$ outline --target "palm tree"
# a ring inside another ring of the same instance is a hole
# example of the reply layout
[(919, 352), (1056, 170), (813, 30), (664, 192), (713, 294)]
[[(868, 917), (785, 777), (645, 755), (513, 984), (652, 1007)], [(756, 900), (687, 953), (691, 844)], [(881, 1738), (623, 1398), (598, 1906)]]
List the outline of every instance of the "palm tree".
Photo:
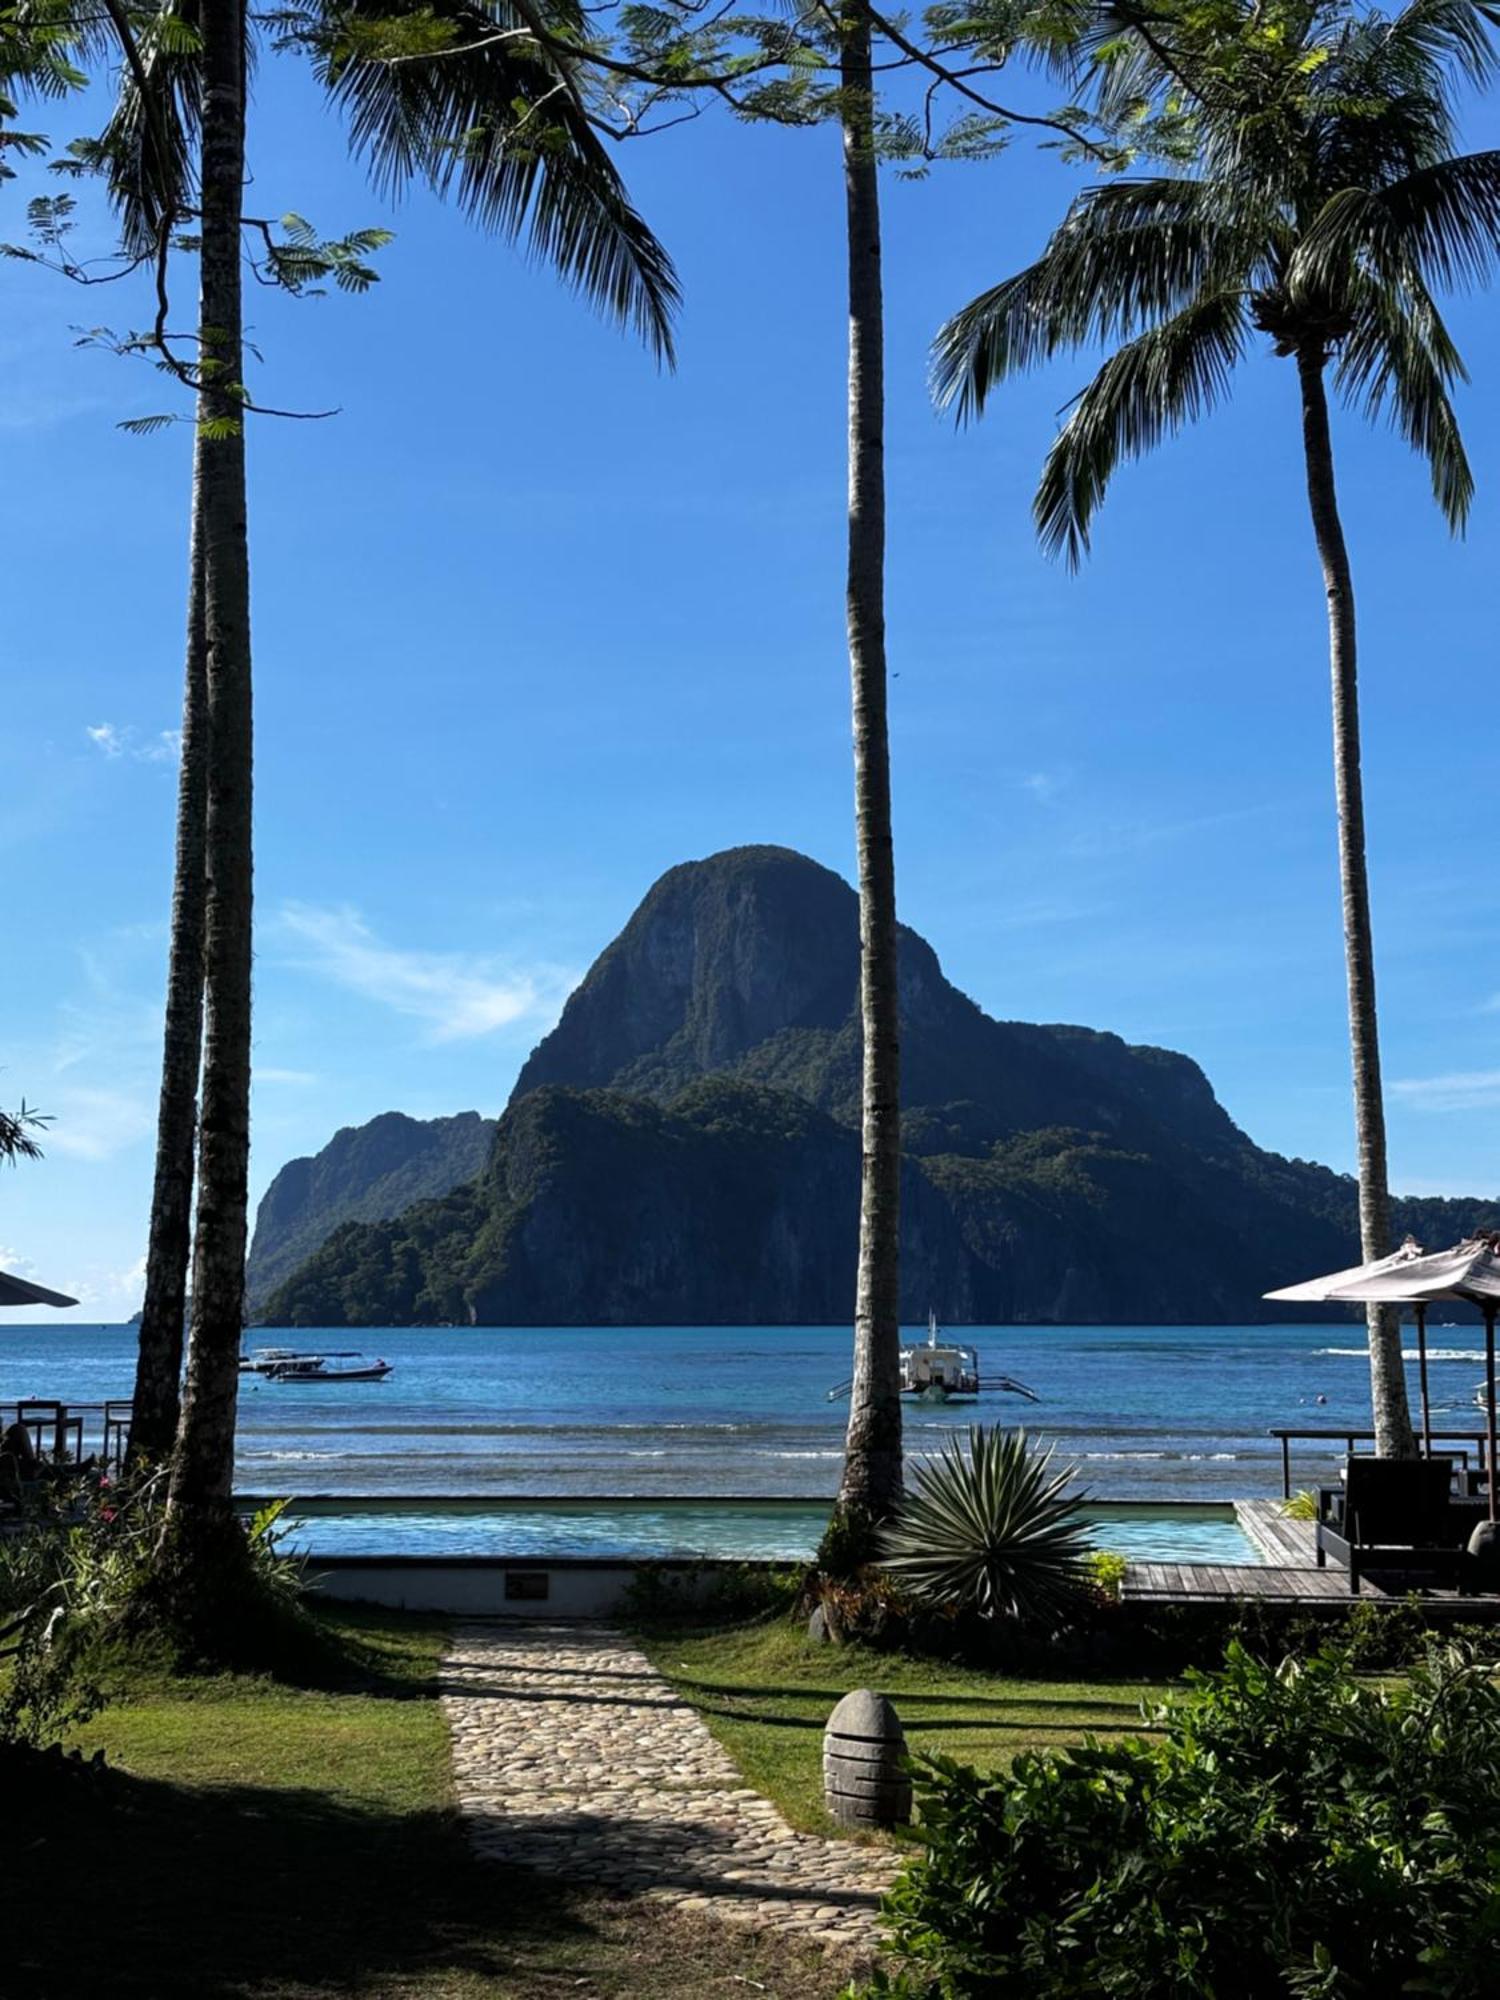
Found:
[[(176, 1429), (159, 1583), (171, 1612), (202, 1625), (233, 1586), (242, 1552), (230, 1510), (248, 1212), (252, 878), (252, 699), (241, 287), (247, 25), (243, 0), (201, 0), (192, 36), (174, 31), (143, 52), (122, 26), (128, 72), (109, 140), (127, 244), (151, 246), (184, 215), (197, 215), (200, 265), (193, 563), (178, 847), (156, 1192), (148, 1269), (150, 1349), (142, 1354), (152, 1431), (147, 1448), (158, 1449), (176, 1384), (182, 1325), (169, 1303), (184, 1297), (192, 1171), (192, 1092), (203, 1034), (187, 1385)], [(390, 62), (349, 40), (350, 22), (387, 30), (406, 15), (368, 0), (303, 35), (335, 100), (351, 112), (353, 145), (390, 186), (421, 173), (507, 237), (526, 239), (596, 305), (636, 328), (669, 361), (677, 288), (670, 261), (634, 211), (590, 121), (577, 78), (565, 62), (496, 32), (496, 16), (479, 5), (440, 9), (450, 39), (441, 62)], [(194, 139), (198, 158), (196, 199), (190, 191)], [(177, 22), (176, 0), (159, 17)]]
[(840, 13), (840, 110), (846, 198), (849, 341), (848, 407), (849, 497), (847, 532), (846, 613), (852, 696), (861, 945), (860, 1000), (862, 1035), (862, 1164), (853, 1379), (838, 1509), (860, 1545), (902, 1498), (899, 1295), (900, 1097), (898, 951), (887, 710), (885, 619), (884, 327), (871, 16), (863, 0), (849, 0)]
[(139, 1334), (129, 1449), (131, 1467), (164, 1464), (177, 1435), (191, 1237), (198, 1094), (203, 1018), (207, 772), (205, 526), (202, 519), (204, 439), (195, 439), (186, 657), (181, 738), (172, 907), (157, 1138), (144, 1297)]
[[(231, 1502), (248, 1192), (252, 931), (252, 678), (242, 339), (242, 205), (245, 180), (246, 28), (244, 0), (206, 0), (200, 9), (198, 402), (193, 575), (202, 586), (203, 699), (202, 952), (203, 1045), (192, 1271), (193, 1319), (186, 1384), (168, 1493), (165, 1562), (180, 1608), (207, 1609), (205, 1584), (233, 1585), (239, 1546)], [(181, 882), (183, 902), (194, 907), (196, 885)]]
[[(1090, 188), (1076, 199), (1037, 263), (977, 298), (944, 326), (936, 340), (935, 393), (965, 415), (981, 413), (995, 382), (1096, 341), (1119, 344), (1074, 404), (1048, 455), (1033, 507), (1042, 544), (1077, 564), (1088, 547), (1092, 519), (1119, 461), (1139, 456), (1223, 399), (1257, 332), (1296, 367), (1309, 504), (1328, 605), (1336, 798), (1364, 1257), (1386, 1254), (1391, 1234), (1360, 763), (1354, 595), (1336, 495), (1327, 385), (1373, 418), (1386, 413), (1429, 465), (1436, 501), (1454, 532), (1463, 529), (1473, 486), (1449, 392), (1465, 372), (1433, 297), (1435, 288), (1484, 275), (1500, 249), (1500, 152), (1454, 156), (1455, 86), (1486, 81), (1495, 71), (1490, 8), (1461, 0), (1416, 0), (1391, 19), (1355, 12), (1345, 0), (1169, 0), (1146, 10), (1127, 0), (1102, 11), (1096, 25), (1105, 115), (1156, 110), (1187, 168)], [(1369, 1331), (1377, 1450), (1388, 1456), (1415, 1451), (1395, 1313), (1371, 1307)]]

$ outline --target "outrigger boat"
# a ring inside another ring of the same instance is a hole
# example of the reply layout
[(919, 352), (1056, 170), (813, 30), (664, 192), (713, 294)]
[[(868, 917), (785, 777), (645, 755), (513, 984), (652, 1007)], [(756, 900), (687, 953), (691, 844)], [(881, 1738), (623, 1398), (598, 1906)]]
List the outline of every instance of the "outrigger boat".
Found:
[[(268, 1380), (301, 1383), (338, 1383), (381, 1380), (392, 1372), (392, 1364), (378, 1358), (373, 1363), (365, 1363), (363, 1354), (355, 1351), (333, 1351), (327, 1355), (295, 1354), (269, 1364), (260, 1370)], [(328, 1359), (353, 1361), (364, 1365), (342, 1368), (329, 1368)]]
[[(900, 1393), (928, 1402), (974, 1401), (984, 1392), (1012, 1393), (1034, 1402), (1040, 1400), (1035, 1392), (1012, 1376), (998, 1375), (981, 1380), (978, 1348), (943, 1338), (934, 1313), (929, 1313), (927, 1341), (902, 1345), (900, 1356)], [(852, 1379), (828, 1391), (828, 1401), (837, 1400), (851, 1393)]]

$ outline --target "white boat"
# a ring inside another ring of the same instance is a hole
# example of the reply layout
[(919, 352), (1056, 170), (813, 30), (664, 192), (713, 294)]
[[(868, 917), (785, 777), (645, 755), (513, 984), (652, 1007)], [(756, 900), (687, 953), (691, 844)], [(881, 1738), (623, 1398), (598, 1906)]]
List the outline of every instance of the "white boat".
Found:
[(902, 1346), (900, 1358), (901, 1393), (930, 1401), (973, 1400), (981, 1390), (978, 1349), (942, 1338), (934, 1312), (929, 1312), (927, 1341)]
[(240, 1373), (268, 1374), (274, 1368), (287, 1363), (320, 1358), (294, 1349), (278, 1347), (266, 1347), (255, 1350), (252, 1354), (241, 1354), (239, 1362)]
[[(979, 1351), (975, 1347), (943, 1338), (934, 1313), (930, 1311), (926, 1341), (902, 1345), (900, 1353), (900, 1393), (929, 1402), (973, 1401), (984, 1391), (1018, 1394), (1031, 1402), (1039, 1400), (1034, 1391), (1006, 1374), (981, 1380)], [(846, 1381), (828, 1392), (830, 1402), (848, 1394), (853, 1384)]]
[[(270, 1364), (261, 1371), (271, 1381), (320, 1384), (382, 1380), (392, 1371), (392, 1365), (380, 1358), (368, 1363), (362, 1354), (354, 1351), (334, 1351), (326, 1355), (299, 1354)], [(351, 1367), (329, 1367), (329, 1359), (356, 1363)]]

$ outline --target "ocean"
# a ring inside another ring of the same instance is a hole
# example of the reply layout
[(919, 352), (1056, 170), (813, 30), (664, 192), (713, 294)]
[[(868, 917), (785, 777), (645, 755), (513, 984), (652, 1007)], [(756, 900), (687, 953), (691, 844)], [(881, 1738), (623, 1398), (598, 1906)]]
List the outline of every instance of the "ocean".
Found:
[[(843, 1328), (388, 1329), (251, 1332), (246, 1343), (361, 1349), (395, 1364), (386, 1381), (336, 1387), (240, 1380), (239, 1490), (267, 1494), (570, 1496), (829, 1496), (836, 1490), (846, 1407), (827, 1391), (849, 1375), (850, 1332)], [(1307, 1327), (988, 1327), (954, 1332), (980, 1349), (982, 1373), (1012, 1373), (1039, 1394), (1035, 1405), (998, 1393), (957, 1409), (907, 1402), (906, 1439), (913, 1456), (931, 1452), (974, 1419), (1023, 1424), (1074, 1470), (1077, 1484), (1100, 1500), (1218, 1501), (1280, 1492), (1280, 1450), (1268, 1427), (1367, 1428), (1370, 1397), (1361, 1323)], [(0, 1326), (0, 1405), (29, 1395), (92, 1403), (130, 1394), (135, 1330), (35, 1324)], [(1429, 1336), (1435, 1424), (1475, 1430), (1481, 1418), (1472, 1397), (1484, 1360), (1477, 1327), (1432, 1327)], [(1303, 1446), (1294, 1457), (1297, 1485), (1328, 1476), (1337, 1447)]]

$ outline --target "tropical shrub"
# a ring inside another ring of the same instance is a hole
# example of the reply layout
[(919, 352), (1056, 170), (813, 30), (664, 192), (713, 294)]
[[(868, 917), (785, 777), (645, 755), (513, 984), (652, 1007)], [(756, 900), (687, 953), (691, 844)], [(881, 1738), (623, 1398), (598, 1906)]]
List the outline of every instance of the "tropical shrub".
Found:
[[(96, 1711), (103, 1698), (97, 1672), (149, 1583), (162, 1527), (165, 1473), (128, 1486), (117, 1486), (106, 1476), (30, 1498), (23, 1521), (0, 1540), (0, 1744), (45, 1745)], [(285, 1500), (271, 1503), (245, 1525), (250, 1590), (243, 1616), (259, 1625), (298, 1618), (304, 1567), (279, 1549)]]
[(1094, 1585), (1103, 1596), (1112, 1602), (1119, 1599), (1124, 1576), (1128, 1566), (1127, 1559), (1117, 1551), (1099, 1549), (1093, 1552), (1089, 1560), (1089, 1572)]
[(1068, 1616), (1085, 1600), (1091, 1583), (1091, 1550), (1080, 1503), (1066, 1491), (1071, 1471), (1052, 1471), (1053, 1451), (1034, 1451), (1023, 1430), (1008, 1431), (971, 1425), (966, 1447), (955, 1440), (937, 1457), (916, 1469), (913, 1492), (904, 1499), (893, 1521), (877, 1533), (878, 1564), (918, 1603), (1026, 1623)]
[(1269, 1668), (1235, 1645), (1217, 1673), (1190, 1676), (1187, 1694), (1153, 1714), (1163, 1736), (1018, 1757), (1009, 1773), (989, 1776), (937, 1757), (917, 1766), (927, 1850), (899, 1879), (886, 1904), (890, 1944), (907, 1965), (864, 1991), (921, 2000), (1054, 2000), (1094, 1993), (1129, 2000), (1269, 2000), (1278, 1993), (1313, 2000), (1420, 1993), (1465, 2000), (1492, 1993), (1500, 1922), (1500, 1695), (1490, 1671), (1462, 1646), (1436, 1647), (1397, 1685), (1362, 1680), (1339, 1651)]

